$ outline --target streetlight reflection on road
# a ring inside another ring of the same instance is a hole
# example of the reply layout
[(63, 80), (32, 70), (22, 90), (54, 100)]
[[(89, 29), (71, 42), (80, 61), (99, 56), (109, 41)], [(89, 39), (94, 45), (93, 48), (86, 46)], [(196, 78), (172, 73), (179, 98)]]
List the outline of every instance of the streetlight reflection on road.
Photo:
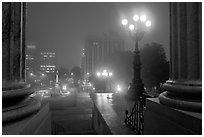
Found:
[(113, 99), (112, 100), (113, 94), (114, 93), (96, 93), (98, 102), (100, 104), (107, 104), (108, 102), (108, 104), (112, 103)]

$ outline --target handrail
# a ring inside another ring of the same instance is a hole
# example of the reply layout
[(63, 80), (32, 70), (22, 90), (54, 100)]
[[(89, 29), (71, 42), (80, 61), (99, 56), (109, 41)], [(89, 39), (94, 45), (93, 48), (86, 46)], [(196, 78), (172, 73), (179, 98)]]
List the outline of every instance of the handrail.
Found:
[(150, 98), (154, 97), (150, 95), (145, 92), (146, 93), (143, 93), (141, 97), (136, 101), (133, 107), (130, 115), (128, 115), (128, 110), (125, 111), (126, 119), (125, 117), (125, 122), (126, 126), (133, 130), (136, 134), (141, 135), (144, 133), (144, 114), (145, 104), (145, 100), (146, 98)]

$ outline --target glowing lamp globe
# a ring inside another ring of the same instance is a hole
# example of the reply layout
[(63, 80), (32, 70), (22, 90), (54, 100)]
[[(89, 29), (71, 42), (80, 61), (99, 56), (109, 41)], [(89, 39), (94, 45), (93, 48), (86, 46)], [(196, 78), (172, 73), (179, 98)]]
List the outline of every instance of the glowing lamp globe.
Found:
[(99, 72), (97, 72), (97, 76), (101, 76), (101, 73)]
[(140, 21), (143, 22), (147, 20), (145, 19), (147, 19), (145, 15), (141, 15), (143, 16), (140, 16)]
[(109, 76), (112, 76), (112, 74), (113, 73), (109, 72)]
[(151, 21), (148, 21), (144, 24), (148, 27), (152, 26), (151, 25)]
[(134, 30), (135, 27), (132, 23), (129, 27), (129, 28), (131, 31)]
[(134, 15), (133, 18), (134, 21), (138, 21), (139, 20), (139, 16), (138, 15)]
[(123, 26), (127, 25), (128, 22), (127, 19), (123, 19), (121, 23), (122, 23)]

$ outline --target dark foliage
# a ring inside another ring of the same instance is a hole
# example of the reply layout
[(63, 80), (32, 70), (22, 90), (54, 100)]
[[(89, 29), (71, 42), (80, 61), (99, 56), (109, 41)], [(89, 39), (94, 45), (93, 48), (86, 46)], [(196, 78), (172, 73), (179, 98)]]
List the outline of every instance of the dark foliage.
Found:
[(150, 88), (150, 89), (155, 86), (158, 87), (159, 87), (160, 83), (163, 83), (168, 79), (169, 75), (169, 62), (167, 61), (164, 49), (162, 45), (157, 43), (153, 43), (149, 44), (146, 44), (143, 49), (142, 48), (140, 54), (141, 56), (142, 69), (141, 72), (142, 79), (144, 83), (146, 88)]
[(69, 70), (66, 68), (61, 67), (60, 69), (59, 67), (58, 74), (60, 79), (67, 78), (69, 75)]

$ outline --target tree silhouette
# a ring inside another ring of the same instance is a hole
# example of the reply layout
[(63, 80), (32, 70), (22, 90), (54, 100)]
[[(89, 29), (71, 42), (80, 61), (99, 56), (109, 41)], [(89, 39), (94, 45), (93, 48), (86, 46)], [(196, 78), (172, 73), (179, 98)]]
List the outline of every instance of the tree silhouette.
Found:
[(167, 61), (164, 49), (162, 45), (158, 43), (152, 43), (150, 44), (146, 44), (144, 48), (140, 50), (141, 60), (141, 65), (142, 63), (141, 70), (141, 76), (143, 81), (146, 88), (150, 88), (150, 89), (155, 86), (158, 87), (159, 87), (160, 83), (163, 83), (168, 79), (169, 75), (169, 62)]
[(61, 67), (60, 69), (59, 67), (58, 74), (60, 79), (67, 78), (69, 75), (69, 70), (67, 68)]

